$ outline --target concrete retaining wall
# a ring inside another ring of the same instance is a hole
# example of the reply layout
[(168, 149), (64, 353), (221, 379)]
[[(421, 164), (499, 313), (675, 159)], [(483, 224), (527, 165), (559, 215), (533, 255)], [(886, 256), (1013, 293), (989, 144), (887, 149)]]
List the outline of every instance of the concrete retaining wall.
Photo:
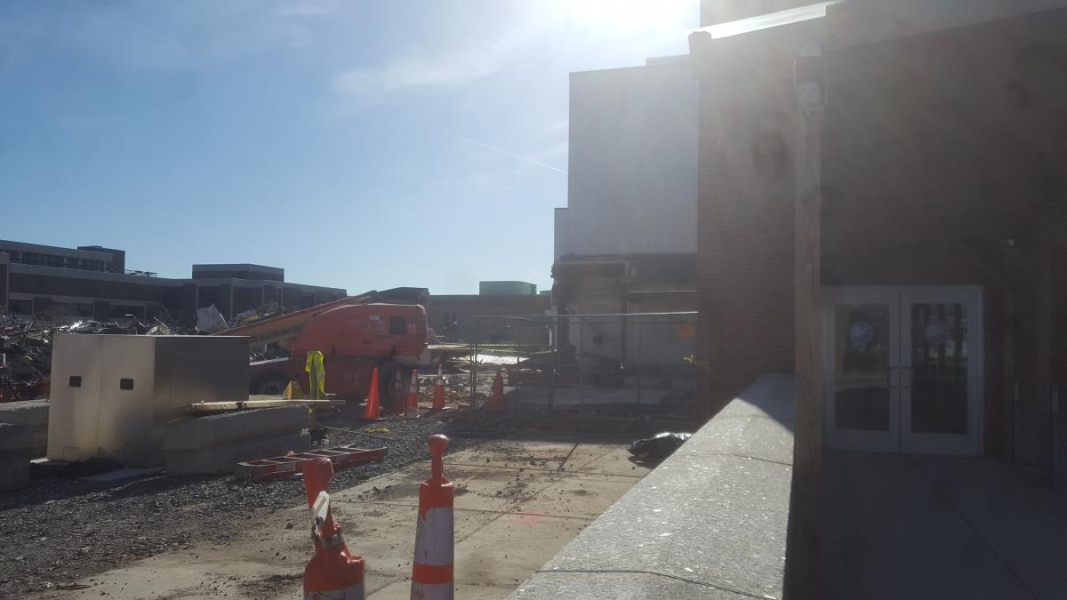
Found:
[(25, 487), (28, 482), (30, 473), (30, 461), (33, 456), (31, 449), (33, 432), (30, 426), (19, 424), (0, 423), (0, 490), (10, 490)]
[(302, 432), (307, 416), (306, 404), (273, 408), (235, 412), (169, 422), (165, 432), (163, 448), (168, 475), (216, 474), (232, 472), (237, 463), (295, 452), (307, 451), (310, 447), (310, 436)]
[(47, 451), (47, 441), (49, 406), (47, 400), (32, 400), (0, 404), (0, 423), (7, 423), (25, 425), (29, 427), (31, 437), (29, 447), (34, 457), (44, 457)]
[(516, 600), (678, 598), (782, 598), (793, 454), (794, 400), (792, 376), (768, 375), (760, 378), (615, 504), (509, 597)]

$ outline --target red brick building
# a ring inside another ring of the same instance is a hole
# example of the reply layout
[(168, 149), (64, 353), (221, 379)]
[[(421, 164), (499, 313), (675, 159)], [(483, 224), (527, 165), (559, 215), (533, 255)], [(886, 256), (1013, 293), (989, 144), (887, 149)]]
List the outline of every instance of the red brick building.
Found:
[[(1067, 10), (1042, 1), (949, 3), (859, 1), (821, 8), (825, 17), (794, 16), (794, 24), (770, 28), (751, 21), (740, 35), (736, 25), (693, 34), (692, 61), (701, 84), (698, 279), (706, 399), (713, 411), (763, 373), (794, 371), (794, 220), (800, 179), (821, 180), (821, 332), (823, 437), (829, 448), (1013, 458), (1063, 473), (1067, 375), (1067, 284), (1061, 275), (1067, 256)], [(706, 2), (702, 14), (704, 27), (804, 4), (800, 2)], [(798, 93), (808, 78), (822, 91), (817, 108), (802, 115)], [(822, 50), (820, 59), (798, 59), (798, 53), (814, 40)], [(822, 154), (797, 142), (809, 133), (819, 141)]]

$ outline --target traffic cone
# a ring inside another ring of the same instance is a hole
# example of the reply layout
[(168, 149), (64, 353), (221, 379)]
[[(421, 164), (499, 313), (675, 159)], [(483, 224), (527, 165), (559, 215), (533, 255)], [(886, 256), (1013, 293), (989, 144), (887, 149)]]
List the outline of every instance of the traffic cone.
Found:
[(454, 485), (443, 476), (443, 456), (448, 444), (448, 438), (437, 433), (427, 440), (432, 457), (431, 478), (421, 484), (419, 490), (419, 504), (410, 599), (452, 600), (454, 596), (454, 524), (453, 519)]
[(306, 567), (304, 573), (304, 600), (325, 600), (335, 598), (365, 600), (365, 565), (362, 556), (352, 554), (343, 539), (341, 527), (333, 520), (327, 488), (334, 472), (332, 463), (329, 458), (322, 457), (304, 462), (303, 471), (305, 488), (313, 524), (312, 535), (316, 552)]
[(381, 420), (380, 413), (379, 384), (379, 378), (378, 369), (374, 367), (368, 393), (367, 401), (363, 416), (363, 420)]
[(403, 390), (403, 383), (401, 373), (397, 369), (392, 386), (393, 413), (397, 415), (405, 415), (405, 403), (406, 399)]
[(291, 380), (288, 384), (283, 393), (283, 397), (286, 399), (304, 399), (304, 394), (298, 380)]
[(498, 370), (492, 385), (492, 392), (489, 401), (489, 411), (495, 413), (504, 412), (503, 383), (503, 370)]
[(435, 386), (435, 390), (431, 408), (433, 410), (445, 410), (445, 397), (443, 373), (443, 366), (439, 363), (437, 376)]
[(407, 393), (406, 404), (406, 409), (418, 409), (418, 370), (413, 370)]

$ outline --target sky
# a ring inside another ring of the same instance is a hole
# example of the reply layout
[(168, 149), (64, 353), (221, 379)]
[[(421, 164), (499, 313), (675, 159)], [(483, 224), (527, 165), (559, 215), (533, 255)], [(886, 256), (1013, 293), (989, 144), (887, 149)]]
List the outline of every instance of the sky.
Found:
[(521, 280), (551, 287), (553, 208), (567, 206), (569, 72), (639, 65), (648, 57), (687, 53), (686, 30), (698, 26), (699, 0), (392, 0), (388, 2), (317, 0), (213, 0), (80, 2), (9, 0), (0, 9), (0, 238), (68, 247), (94, 244), (127, 250), (127, 268), (158, 272), (161, 277), (188, 277), (193, 263), (258, 263), (285, 268), (286, 281), (345, 288), (351, 293), (402, 286), (428, 287), (433, 294), (475, 293), (482, 280)]

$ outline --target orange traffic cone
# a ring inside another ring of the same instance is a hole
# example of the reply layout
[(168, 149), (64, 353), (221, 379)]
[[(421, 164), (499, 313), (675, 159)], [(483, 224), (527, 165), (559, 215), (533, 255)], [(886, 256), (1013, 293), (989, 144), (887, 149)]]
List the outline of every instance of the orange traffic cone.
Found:
[(413, 370), (406, 400), (406, 409), (418, 409), (418, 370)]
[(411, 592), (410, 598), (445, 600), (452, 600), (454, 596), (454, 530), (453, 519), (454, 485), (443, 476), (443, 456), (448, 444), (448, 438), (439, 434), (429, 437), (428, 444), (432, 457), (431, 478), (421, 484), (419, 490), (419, 502)]
[(496, 413), (504, 412), (505, 408), (504, 406), (503, 389), (504, 385), (503, 380), (503, 370), (498, 370), (492, 386), (492, 392), (489, 401), (489, 411)]
[(304, 462), (303, 472), (306, 494), (313, 521), (312, 535), (316, 552), (306, 567), (304, 573), (304, 599), (344, 598), (355, 600), (365, 600), (365, 565), (362, 556), (352, 554), (344, 541), (340, 525), (334, 521), (330, 507), (330, 498), (326, 488), (333, 475), (333, 465), (329, 458), (323, 457)]
[(380, 413), (379, 384), (379, 378), (378, 369), (374, 368), (368, 393), (367, 402), (363, 416), (363, 420), (381, 420)]
[(445, 406), (444, 384), (443, 375), (443, 367), (439, 362), (438, 372), (435, 385), (435, 390), (431, 408), (433, 410), (444, 410)]

